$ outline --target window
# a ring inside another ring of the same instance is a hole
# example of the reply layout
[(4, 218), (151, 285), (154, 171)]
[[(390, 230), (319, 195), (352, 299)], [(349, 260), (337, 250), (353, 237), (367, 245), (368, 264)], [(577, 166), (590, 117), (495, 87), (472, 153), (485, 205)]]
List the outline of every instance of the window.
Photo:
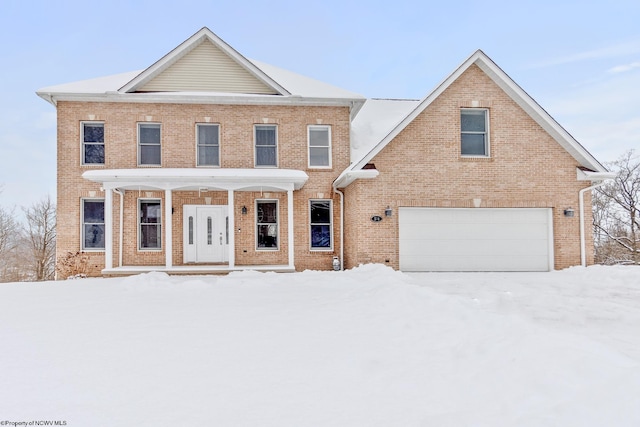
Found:
[(157, 249), (161, 249), (161, 200), (139, 200), (139, 250)]
[(309, 163), (309, 167), (331, 167), (331, 135), (329, 126), (309, 126), (308, 129)]
[(197, 132), (197, 166), (220, 166), (219, 151), (219, 125), (215, 124), (196, 124)]
[(105, 243), (104, 236), (105, 232), (104, 211), (104, 199), (81, 199), (82, 231), (82, 251), (105, 250)]
[(277, 167), (277, 127), (274, 125), (255, 125), (255, 167)]
[(488, 156), (488, 110), (484, 109), (463, 109), (461, 112), (461, 154), (464, 156)]
[(277, 201), (264, 201), (260, 200), (256, 202), (256, 207), (257, 239), (257, 249), (278, 249), (278, 205)]
[(104, 164), (105, 160), (104, 141), (104, 123), (87, 122), (83, 122), (81, 126), (82, 152), (82, 164), (85, 165), (95, 164), (100, 165)]
[(161, 124), (143, 123), (138, 123), (139, 159), (139, 165), (154, 165), (161, 166)]
[(328, 250), (332, 249), (332, 204), (331, 200), (310, 200), (310, 245), (312, 250)]

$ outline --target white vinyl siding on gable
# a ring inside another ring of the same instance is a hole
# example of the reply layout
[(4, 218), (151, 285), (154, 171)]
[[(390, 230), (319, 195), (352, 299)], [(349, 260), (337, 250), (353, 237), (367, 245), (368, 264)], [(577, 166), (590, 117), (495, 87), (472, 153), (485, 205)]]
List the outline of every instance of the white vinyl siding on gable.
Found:
[(258, 79), (219, 48), (209, 41), (204, 41), (138, 90), (144, 92), (206, 91), (213, 92), (253, 94), (269, 94), (274, 95), (278, 93)]
[(331, 126), (310, 125), (308, 128), (308, 166), (311, 168), (331, 168)]

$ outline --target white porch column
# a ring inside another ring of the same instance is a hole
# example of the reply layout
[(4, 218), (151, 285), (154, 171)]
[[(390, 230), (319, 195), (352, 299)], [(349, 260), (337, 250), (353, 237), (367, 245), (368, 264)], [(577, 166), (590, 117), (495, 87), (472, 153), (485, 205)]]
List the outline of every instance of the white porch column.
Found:
[(105, 229), (105, 269), (111, 269), (113, 266), (113, 190), (110, 188), (105, 188), (105, 209), (104, 213)]
[(294, 254), (295, 250), (294, 241), (294, 221), (293, 214), (294, 210), (293, 197), (293, 190), (289, 189), (287, 192), (288, 210), (288, 246), (289, 250), (288, 251), (289, 267), (292, 268), (294, 267)]
[(165, 267), (168, 269), (172, 267), (172, 200), (172, 191), (168, 188), (165, 192), (165, 222), (164, 226), (165, 256)]
[(236, 228), (235, 223), (235, 211), (234, 190), (228, 190), (228, 225), (229, 229), (228, 232), (229, 236), (228, 255), (228, 268), (231, 269), (235, 267), (235, 232)]

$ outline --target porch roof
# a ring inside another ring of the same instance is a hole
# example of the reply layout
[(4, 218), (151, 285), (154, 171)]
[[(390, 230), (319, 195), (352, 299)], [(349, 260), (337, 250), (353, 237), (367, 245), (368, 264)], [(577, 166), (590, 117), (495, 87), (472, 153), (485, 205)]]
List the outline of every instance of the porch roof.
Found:
[(82, 175), (84, 179), (99, 183), (106, 189), (165, 190), (173, 190), (192, 191), (205, 190), (264, 191), (279, 191), (298, 190), (307, 182), (308, 176), (304, 171), (298, 170), (273, 168), (255, 169), (225, 168), (159, 168), (115, 169), (100, 169), (85, 171)]

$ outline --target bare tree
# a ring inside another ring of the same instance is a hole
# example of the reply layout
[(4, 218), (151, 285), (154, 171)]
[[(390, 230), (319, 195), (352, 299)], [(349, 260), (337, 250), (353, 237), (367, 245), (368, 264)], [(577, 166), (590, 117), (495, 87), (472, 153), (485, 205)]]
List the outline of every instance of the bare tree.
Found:
[(12, 281), (14, 277), (13, 272), (17, 266), (13, 261), (15, 252), (19, 241), (19, 226), (12, 211), (5, 210), (4, 208), (0, 207), (0, 282), (8, 281)]
[(597, 262), (609, 264), (640, 264), (640, 157), (630, 150), (608, 166), (618, 174), (615, 179), (596, 189), (594, 193), (594, 225)]
[(55, 270), (55, 250), (56, 228), (56, 207), (48, 195), (47, 197), (27, 208), (23, 207), (26, 223), (24, 227), (24, 234), (30, 254), (33, 279), (39, 281), (53, 279)]

